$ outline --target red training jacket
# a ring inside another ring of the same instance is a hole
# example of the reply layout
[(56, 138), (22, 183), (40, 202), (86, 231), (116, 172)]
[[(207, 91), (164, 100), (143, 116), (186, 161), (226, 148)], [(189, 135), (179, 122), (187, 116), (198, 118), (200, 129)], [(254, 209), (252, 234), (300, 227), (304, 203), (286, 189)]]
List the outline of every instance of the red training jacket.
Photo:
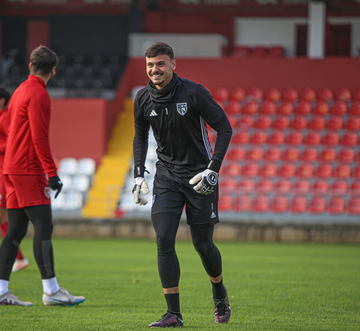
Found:
[(49, 140), (50, 108), (50, 98), (46, 88), (46, 84), (39, 78), (30, 74), (27, 80), (18, 87), (13, 94), (8, 107), (9, 121), (9, 126), (8, 139), (5, 154), (3, 174), (31, 175), (47, 173), (49, 177), (57, 176), (57, 170), (51, 152)]
[(6, 145), (8, 133), (8, 112), (6, 108), (0, 111), (0, 175), (2, 175), (3, 164)]

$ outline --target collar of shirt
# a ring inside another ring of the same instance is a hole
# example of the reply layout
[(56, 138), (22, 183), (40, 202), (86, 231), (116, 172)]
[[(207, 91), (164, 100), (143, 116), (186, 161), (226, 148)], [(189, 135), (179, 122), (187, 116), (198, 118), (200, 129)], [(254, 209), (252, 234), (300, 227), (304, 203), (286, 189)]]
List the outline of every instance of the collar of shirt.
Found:
[(38, 77), (33, 75), (29, 75), (28, 78), (30, 80), (36, 81), (40, 83), (44, 88), (46, 88), (46, 84), (45, 83), (42, 79)]

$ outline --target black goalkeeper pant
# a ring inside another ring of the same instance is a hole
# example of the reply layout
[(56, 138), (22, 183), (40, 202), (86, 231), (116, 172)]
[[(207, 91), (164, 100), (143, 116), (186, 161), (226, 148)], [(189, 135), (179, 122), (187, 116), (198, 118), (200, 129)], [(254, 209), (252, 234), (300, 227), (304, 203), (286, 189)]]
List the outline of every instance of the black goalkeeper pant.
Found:
[[(180, 277), (180, 268), (175, 249), (175, 241), (176, 235), (179, 225), (181, 215), (175, 213), (167, 212), (152, 215), (152, 221), (156, 234), (158, 265), (159, 273), (163, 288), (170, 288), (178, 286)], [(213, 238), (214, 224), (203, 227), (196, 227), (190, 226), (192, 240), (194, 247), (200, 256), (204, 267), (208, 275), (212, 277), (218, 277), (222, 272), (221, 254), (213, 242)]]

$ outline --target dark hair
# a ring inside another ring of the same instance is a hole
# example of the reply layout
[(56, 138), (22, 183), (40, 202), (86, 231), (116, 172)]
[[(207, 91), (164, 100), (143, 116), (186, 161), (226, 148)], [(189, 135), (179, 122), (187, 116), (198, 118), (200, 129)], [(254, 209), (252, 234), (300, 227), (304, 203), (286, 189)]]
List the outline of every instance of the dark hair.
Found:
[(31, 52), (30, 58), (30, 62), (32, 65), (32, 69), (34, 72), (38, 72), (41, 74), (46, 75), (50, 73), (54, 66), (55, 68), (58, 63), (58, 58), (55, 52), (54, 52), (45, 46), (41, 45), (40, 45)]
[(147, 51), (146, 49), (145, 57), (151, 58), (155, 57), (159, 55), (167, 55), (171, 58), (169, 59), (172, 60), (174, 59), (174, 54), (173, 50), (168, 44), (161, 42), (157, 42), (148, 47)]
[(0, 85), (0, 99), (5, 98), (5, 102), (4, 106), (6, 106), (11, 96), (11, 94), (9, 90), (9, 89), (2, 85)]

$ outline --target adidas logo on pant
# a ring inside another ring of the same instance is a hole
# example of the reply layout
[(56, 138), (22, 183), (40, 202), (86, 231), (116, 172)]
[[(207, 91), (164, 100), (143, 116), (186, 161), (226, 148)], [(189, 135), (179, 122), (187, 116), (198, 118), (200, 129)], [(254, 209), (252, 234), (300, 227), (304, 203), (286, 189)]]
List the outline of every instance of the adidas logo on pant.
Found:
[(150, 116), (158, 116), (158, 114), (154, 111), (156, 110), (152, 110), (150, 114)]

